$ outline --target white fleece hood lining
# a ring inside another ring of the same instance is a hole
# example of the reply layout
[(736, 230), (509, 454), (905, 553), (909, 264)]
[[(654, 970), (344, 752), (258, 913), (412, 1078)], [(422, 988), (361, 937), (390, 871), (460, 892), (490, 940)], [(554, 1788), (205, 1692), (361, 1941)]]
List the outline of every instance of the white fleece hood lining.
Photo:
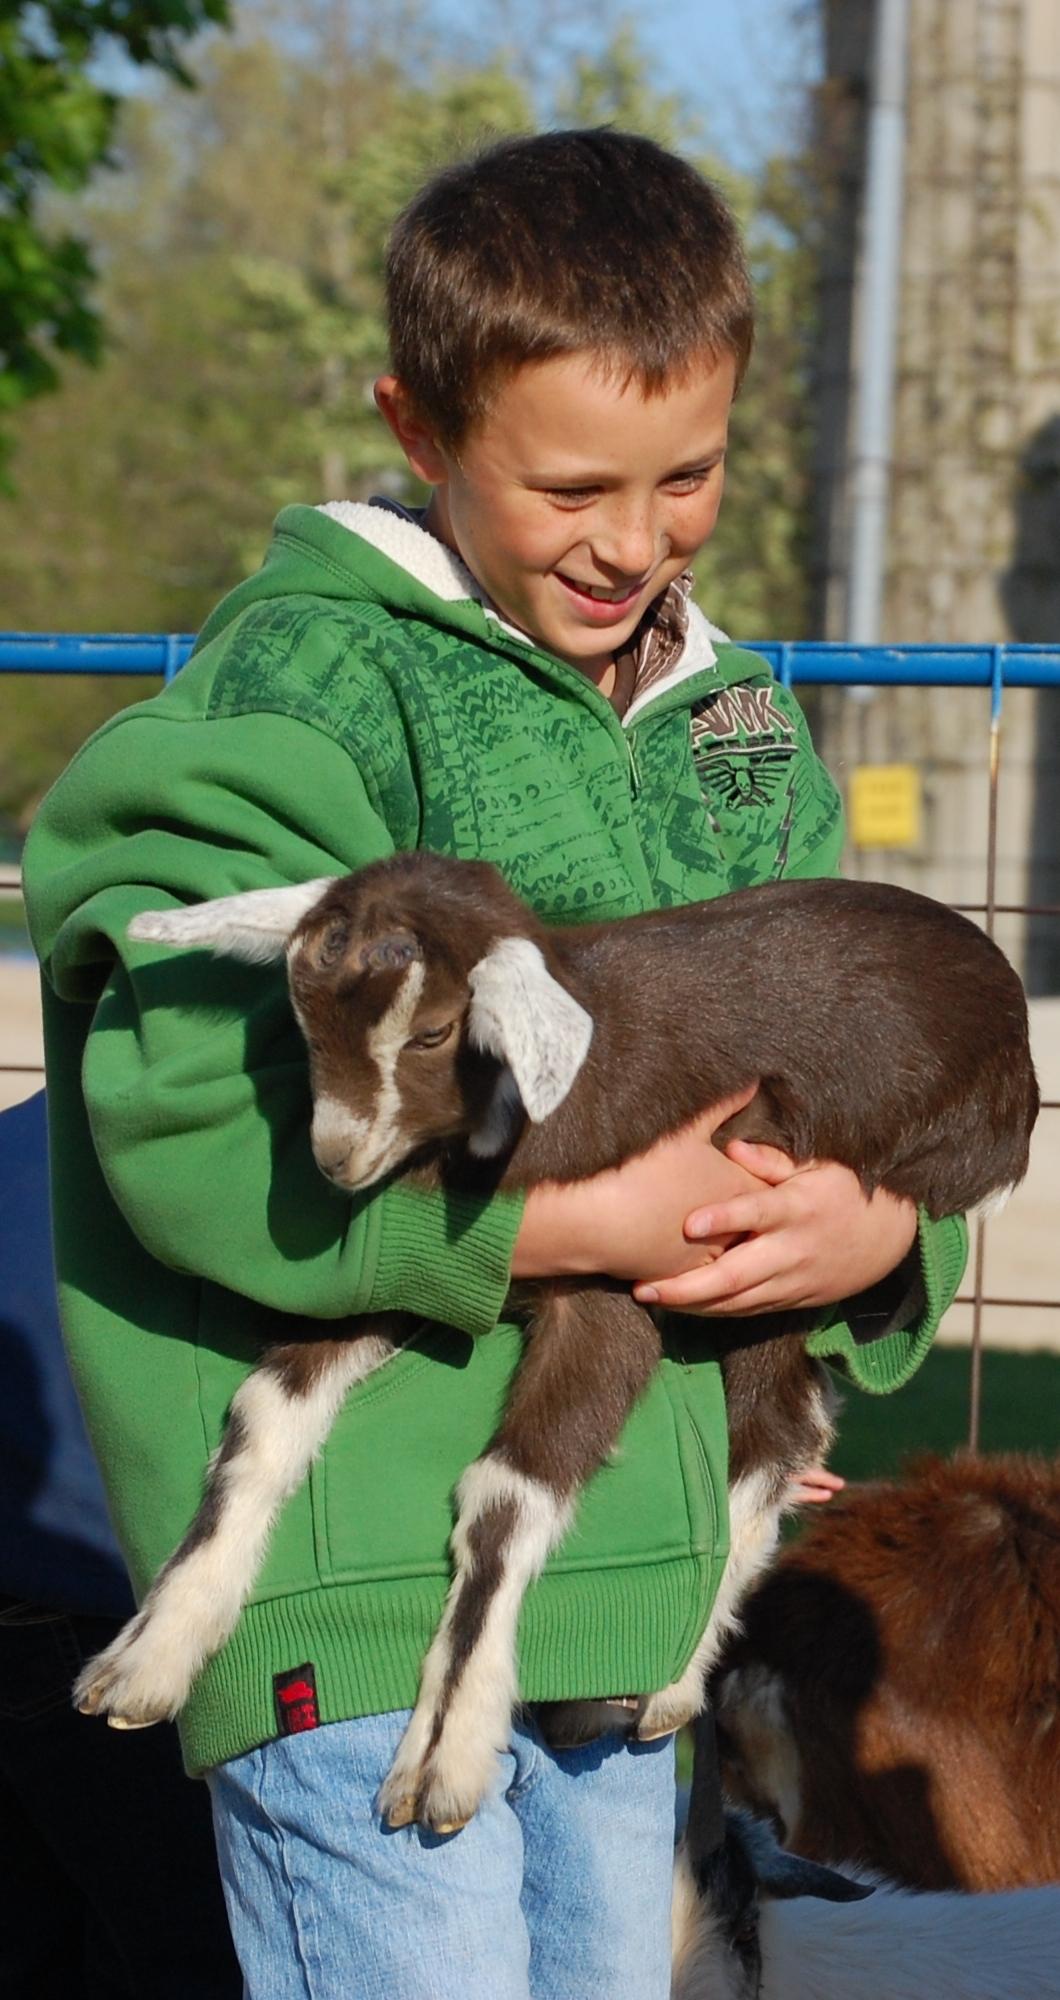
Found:
[[(321, 504), (317, 509), (377, 550), (411, 575), (443, 603), (476, 601), (505, 634), (530, 649), (536, 642), (508, 622), (488, 600), (474, 576), (457, 555), (395, 503), (375, 504), (364, 502), (334, 501)], [(634, 698), (621, 721), (626, 728), (637, 715), (683, 681), (716, 665), (715, 643), (728, 643), (726, 634), (709, 623), (697, 606), (689, 603), (687, 633), (684, 646), (671, 672)]]

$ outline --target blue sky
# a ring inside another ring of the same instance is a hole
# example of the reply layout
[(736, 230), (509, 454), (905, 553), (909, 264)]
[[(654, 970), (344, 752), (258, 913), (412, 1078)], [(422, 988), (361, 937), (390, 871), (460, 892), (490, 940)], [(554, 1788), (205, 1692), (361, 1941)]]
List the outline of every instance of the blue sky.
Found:
[(653, 52), (662, 82), (686, 94), (704, 120), (710, 140), (739, 165), (749, 165), (765, 151), (775, 147), (797, 117), (817, 68), (818, 46), (813, 29), (814, 9), (801, 0), (654, 0), (650, 8), (630, 10), (640, 25), (645, 46)]
[(509, 0), (427, 0), (434, 18), (466, 49), (496, 36), (517, 46), (526, 43), (544, 57), (550, 71), (573, 51), (598, 46), (610, 28), (625, 20), (632, 25), (650, 63), (653, 81), (684, 96), (703, 124), (707, 143), (739, 166), (750, 166), (766, 152), (780, 148), (795, 125), (819, 66), (819, 0), (581, 0)]

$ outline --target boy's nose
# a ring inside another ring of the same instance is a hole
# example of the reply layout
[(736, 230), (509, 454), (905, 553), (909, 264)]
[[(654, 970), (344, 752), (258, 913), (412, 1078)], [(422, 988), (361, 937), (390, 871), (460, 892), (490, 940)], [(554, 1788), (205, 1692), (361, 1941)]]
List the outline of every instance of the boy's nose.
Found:
[(667, 539), (650, 514), (619, 518), (601, 525), (593, 537), (593, 551), (598, 561), (617, 573), (619, 581), (635, 581), (646, 577), (668, 553)]

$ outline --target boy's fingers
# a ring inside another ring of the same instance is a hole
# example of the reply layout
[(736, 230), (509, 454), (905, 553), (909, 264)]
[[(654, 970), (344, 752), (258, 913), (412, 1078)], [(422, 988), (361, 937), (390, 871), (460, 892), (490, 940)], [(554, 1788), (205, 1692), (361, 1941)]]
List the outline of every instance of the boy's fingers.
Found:
[(823, 1468), (818, 1467), (808, 1469), (793, 1480), (788, 1490), (788, 1500), (794, 1504), (825, 1504), (845, 1487), (845, 1480), (840, 1476), (832, 1473)]
[(634, 1296), (640, 1303), (655, 1303), (677, 1310), (714, 1306), (726, 1312), (743, 1313), (768, 1310), (803, 1303), (790, 1297), (791, 1275), (777, 1272), (773, 1250), (759, 1237), (735, 1246), (713, 1262), (674, 1277), (644, 1282), (634, 1287)]
[(788, 1219), (787, 1211), (778, 1210), (773, 1193), (768, 1191), (733, 1196), (728, 1200), (692, 1211), (684, 1222), (683, 1232), (687, 1240), (700, 1241), (711, 1237), (760, 1235), (779, 1226)]

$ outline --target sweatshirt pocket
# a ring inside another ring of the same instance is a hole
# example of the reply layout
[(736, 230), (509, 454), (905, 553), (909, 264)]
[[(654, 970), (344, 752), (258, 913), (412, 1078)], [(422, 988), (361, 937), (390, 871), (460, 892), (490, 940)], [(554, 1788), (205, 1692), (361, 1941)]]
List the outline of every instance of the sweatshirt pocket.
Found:
[[(497, 1425), (523, 1345), (518, 1328), (504, 1324), (474, 1342), (448, 1328), (430, 1327), (346, 1400), (311, 1478), (317, 1566), (322, 1580), (335, 1583), (449, 1575), (455, 1489), (462, 1473), (485, 1450)], [(714, 1555), (726, 1537), (724, 1405), (719, 1372), (712, 1362), (684, 1368), (665, 1360), (630, 1416), (614, 1454), (587, 1483), (570, 1529), (549, 1563), (550, 1573), (563, 1574)]]

